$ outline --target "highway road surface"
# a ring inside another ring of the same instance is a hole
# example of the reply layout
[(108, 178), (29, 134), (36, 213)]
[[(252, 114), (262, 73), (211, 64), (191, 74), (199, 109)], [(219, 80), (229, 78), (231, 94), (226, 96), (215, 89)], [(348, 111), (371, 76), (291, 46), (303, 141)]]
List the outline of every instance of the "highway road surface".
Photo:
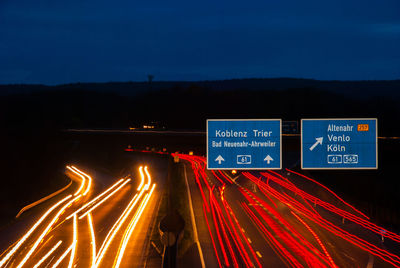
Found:
[(399, 251), (388, 247), (389, 242), (399, 245), (400, 236), (371, 222), (368, 217), (327, 188), (313, 179), (291, 170), (242, 172), (234, 175), (228, 172), (206, 170), (206, 160), (202, 157), (179, 154), (180, 158), (186, 160), (187, 175), (199, 245), (199, 256), (198, 267), (202, 267), (201, 263), (203, 259), (206, 267), (374, 267), (400, 267)]
[[(192, 215), (192, 224), (197, 253), (191, 263), (191, 267), (365, 267), (400, 267), (400, 235), (375, 224), (361, 211), (344, 200), (330, 189), (301, 173), (292, 170), (240, 172), (236, 174), (226, 171), (206, 171), (206, 161), (204, 157), (173, 153), (184, 162)], [(152, 167), (142, 165), (137, 167), (137, 171), (124, 177), (105, 180), (82, 168), (67, 166), (68, 174), (74, 182), (63, 191), (29, 209), (31, 215), (9, 230), (10, 235), (2, 234), (1, 244), (4, 248), (0, 256), (0, 267), (142, 267), (146, 265), (150, 234), (153, 227), (164, 181), (153, 177)]]
[(155, 211), (160, 198), (160, 182), (152, 177), (151, 167), (141, 166), (133, 173), (121, 178), (109, 180), (96, 181), (96, 176), (92, 176), (86, 171), (79, 167), (67, 166), (67, 173), (73, 182), (67, 189), (30, 209), (31, 217), (25, 217), (29, 224), (19, 224), (18, 228), (11, 226), (9, 232), (19, 230), (14, 240), (4, 243), (5, 235), (1, 239), (5, 246), (0, 257), (0, 267), (139, 267), (144, 265), (149, 244), (149, 239), (153, 226)]

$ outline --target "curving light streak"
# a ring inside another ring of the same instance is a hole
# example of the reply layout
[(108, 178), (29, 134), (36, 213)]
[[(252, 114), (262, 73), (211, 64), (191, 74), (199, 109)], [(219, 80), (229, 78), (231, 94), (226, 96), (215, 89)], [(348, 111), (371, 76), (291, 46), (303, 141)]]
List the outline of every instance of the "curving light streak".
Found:
[(319, 245), (320, 245), (328, 259), (332, 266), (332, 267), (337, 268), (337, 266), (334, 262), (332, 258), (325, 247), (320, 239), (314, 231), (315, 230), (312, 230), (310, 226), (306, 223), (297, 215), (292, 211), (291, 212), (292, 216), (293, 215), (307, 228), (317, 241)]
[[(262, 220), (267, 223), (267, 225), (279, 238), (282, 241), (288, 246), (290, 250), (300, 257), (307, 263), (309, 267), (323, 267), (324, 265), (319, 259), (315, 257), (312, 253), (316, 253), (319, 257), (323, 258), (327, 263), (328, 261), (327, 256), (321, 253), (310, 243), (292, 226), (275, 210), (270, 206), (264, 202), (261, 202), (262, 206), (269, 212), (267, 213), (258, 206), (253, 207), (255, 211), (257, 211)], [(252, 201), (255, 195), (250, 192), (248, 194), (241, 189), (240, 190), (242, 193), (249, 202), (253, 202)], [(282, 225), (287, 232), (282, 232), (283, 228), (281, 227)]]
[(117, 192), (123, 187), (131, 180), (129, 179), (123, 183), (116, 189), (103, 199), (98, 203), (89, 209), (89, 210), (79, 217), (79, 219), (80, 219), (84, 218), (87, 214), (91, 212), (103, 203), (113, 195)]
[(6, 255), (0, 262), (0, 266), (3, 266), (11, 257), (20, 247), (26, 240), (35, 230), (44, 220), (51, 212), (67, 200), (73, 196), (71, 194), (58, 202), (45, 212), (43, 215), (31, 228), (18, 242)]
[(267, 237), (274, 247), (273, 248), (275, 252), (275, 248), (283, 258), (289, 263), (291, 267), (302, 267), (302, 266), (290, 253), (287, 249), (280, 244), (273, 234), (269, 232), (262, 223), (250, 209), (245, 203), (241, 203), (242, 206), (246, 212), (250, 217), (251, 220), (256, 223), (256, 227)]
[(41, 241), (50, 229), (54, 223), (58, 220), (59, 216), (64, 212), (67, 207), (68, 207), (79, 198), (81, 197), (80, 195), (71, 200), (58, 211), (56, 215), (48, 225), (36, 241), (29, 251), (22, 260), (17, 267), (17, 268), (21, 268), (26, 262), (32, 254), (36, 249)]
[(227, 181), (231, 184), (233, 184), (232, 179), (227, 176), (220, 170), (219, 171), (219, 172), (226, 180)]
[(64, 259), (70, 252), (72, 250), (73, 246), (72, 244), (60, 257), (52, 267), (52, 268), (56, 268)]
[[(363, 227), (381, 235), (381, 230), (385, 231), (384, 236), (398, 242), (400, 241), (400, 236), (396, 234), (367, 221), (368, 217), (343, 200), (334, 193), (322, 185), (318, 185), (326, 189), (343, 203), (354, 211), (349, 212), (317, 198), (298, 188), (286, 178), (275, 172), (259, 173), (267, 178), (267, 183), (254, 176), (253, 181), (260, 186), (260, 191), (266, 195), (277, 209), (277, 206), (271, 198), (272, 197), (293, 209), (326, 230), (342, 238), (364, 250), (399, 268), (400, 266), (400, 257), (371, 244), (357, 236), (351, 234), (323, 218), (310, 204), (318, 205), (323, 208), (351, 221), (355, 222)], [(333, 260), (321, 245), (323, 252), (317, 253), (314, 249), (316, 248), (302, 237), (290, 232), (294, 239), (301, 239), (297, 242), (280, 231), (279, 237), (282, 235), (284, 240), (294, 253), (302, 255), (302, 258), (310, 265), (322, 264), (315, 261), (310, 258), (309, 253), (305, 254), (299, 251), (298, 245), (305, 249), (310, 253), (316, 253), (318, 257), (326, 261), (328, 266), (334, 266)], [(207, 215), (205, 208), (208, 204), (202, 192), (201, 179), (205, 180), (206, 175), (200, 162), (205, 160), (199, 157), (192, 157), (183, 155), (178, 156), (191, 162), (196, 181), (202, 194), (204, 215), (207, 222)], [(254, 223), (263, 225), (265, 220), (271, 220), (270, 216), (256, 206), (250, 207), (243, 207)], [(268, 237), (282, 256), (293, 266), (297, 266), (296, 258), (292, 259), (293, 256), (286, 254), (285, 249), (277, 239), (266, 229), (262, 229), (262, 233)], [(271, 180), (285, 190), (284, 192), (276, 190), (268, 183)], [(270, 228), (275, 232), (279, 231), (278, 226), (271, 225)], [(213, 243), (219, 266), (221, 266), (219, 260), (218, 253)], [(269, 209), (268, 214), (275, 214), (274, 209)], [(208, 222), (207, 223), (210, 232), (210, 236), (213, 242), (213, 237)], [(252, 209), (259, 213), (259, 217), (252, 213)], [(284, 224), (291, 230), (290, 225)], [(207, 181), (204, 182), (208, 188)], [(295, 200), (300, 198), (300, 201)], [(248, 200), (252, 203), (254, 201)], [(282, 225), (280, 217), (279, 220)], [(360, 213), (361, 217), (358, 217)]]
[[(73, 217), (73, 215), (78, 213), (92, 204), (105, 195), (123, 181), (124, 181), (124, 178), (122, 178), (113, 185), (110, 187), (105, 191), (93, 199), (89, 202), (84, 205), (79, 209), (77, 210), (66, 218), (67, 220)], [(129, 178), (128, 181), (130, 180)]]
[(120, 217), (113, 226), (107, 235), (98, 253), (97, 253), (95, 265), (92, 267), (98, 267), (115, 236), (119, 230), (129, 214), (132, 210), (133, 208), (139, 200), (144, 191), (142, 190), (140, 194), (136, 194)]
[(35, 264), (33, 268), (36, 268), (40, 266), (54, 251), (61, 245), (62, 241), (60, 240), (46, 255), (42, 257), (40, 261), (36, 264)]
[[(101, 260), (106, 253), (107, 249), (111, 244), (116, 235), (121, 229), (125, 229), (126, 224), (129, 223), (128, 227), (125, 231), (122, 242), (122, 246), (119, 251), (119, 259), (115, 265), (120, 265), (129, 240), (148, 204), (156, 186), (156, 184), (151, 185), (153, 181), (147, 167), (141, 167), (143, 174), (143, 182), (141, 187), (141, 191), (137, 193), (130, 202), (105, 239), (98, 253), (96, 251), (96, 243), (92, 216), (90, 212), (123, 187), (131, 180), (126, 180), (122, 179), (100, 195), (70, 215), (68, 219), (73, 218), (73, 240), (71, 245), (64, 245), (62, 256), (57, 259), (55, 264), (52, 259), (48, 264), (54, 267), (67, 265), (70, 268), (77, 264), (78, 249), (78, 213), (90, 208), (91, 209), (79, 218), (80, 219), (87, 216), (92, 242), (92, 255), (91, 266), (96, 267), (100, 265)], [(44, 226), (38, 231), (38, 239), (36, 235), (31, 239), (33, 244), (26, 248), (29, 252), (25, 255), (21, 254), (17, 260), (18, 268), (28, 266), (31, 260), (37, 261), (35, 255), (43, 245), (43, 242), (46, 237), (55, 227), (54, 227), (60, 220), (60, 216), (75, 202), (90, 191), (92, 185), (90, 176), (75, 167), (72, 166), (67, 168), (82, 179), (81, 185), (75, 193), (68, 196), (53, 207), (48, 210), (40, 221), (32, 228), (32, 232), (41, 224)], [(57, 249), (60, 251), (61, 240), (35, 265), (35, 268), (43, 264)], [(15, 246), (6, 254), (13, 251), (5, 261), (9, 260), (31, 234), (29, 233), (25, 239), (18, 240)], [(44, 219), (53, 211), (54, 214), (46, 221), (46, 225), (43, 225)], [(133, 210), (135, 210), (132, 220), (130, 220)], [(145, 182), (144, 175), (148, 178)], [(65, 260), (68, 255), (69, 261)]]
[(351, 208), (358, 213), (364, 217), (369, 220), (370, 218), (366, 215), (357, 209), (353, 206), (348, 203), (341, 198), (335, 193), (327, 187), (326, 186), (311, 178), (306, 176), (305, 175), (294, 171), (286, 168), (286, 170), (297, 175), (315, 183), (325, 189), (333, 195), (343, 203)]
[(90, 189), (92, 182), (92, 177), (86, 173), (73, 166), (70, 167), (73, 169), (77, 172), (84, 176), (88, 179), (88, 183), (85, 190), (83, 194), (83, 196), (86, 196)]
[(67, 189), (72, 185), (72, 180), (70, 180), (69, 184), (64, 187), (61, 189), (57, 191), (52, 193), (47, 196), (40, 199), (22, 208), (15, 217), (15, 218), (19, 218), (20, 215), (24, 212), (44, 202), (57, 195), (61, 193)]
[(77, 229), (77, 218), (76, 214), (74, 214), (73, 221), (73, 235), (72, 252), (71, 254), (69, 263), (68, 268), (72, 268), (73, 266), (74, 260), (76, 253), (78, 240), (77, 235), (78, 230)]
[[(238, 263), (231, 244), (226, 232), (221, 216), (218, 212), (218, 207), (214, 196), (211, 191), (210, 193), (210, 200), (213, 218), (216, 231), (217, 231), (218, 237), (220, 240), (221, 250), (222, 248), (225, 260), (225, 262), (226, 266), (230, 266), (228, 259), (226, 257), (226, 251), (222, 243), (224, 240), (227, 245), (228, 250), (232, 258), (234, 267), (238, 267)], [(219, 228), (221, 228), (221, 231), (219, 231)], [(221, 240), (222, 236), (224, 238)]]
[(211, 170), (211, 171), (216, 179), (218, 179), (218, 182), (219, 180), (221, 184), (224, 185), (225, 184), (222, 179), (218, 176), (214, 170)]
[[(135, 195), (129, 203), (128, 205), (122, 213), (111, 229), (108, 233), (103, 243), (100, 248), (99, 252), (97, 253), (95, 265), (92, 266), (94, 267), (98, 267), (104, 256), (107, 250), (114, 238), (117, 233), (129, 215), (140, 199), (144, 193), (145, 189), (146, 191), (146, 187), (147, 186), (143, 187), (139, 194), (136, 193)], [(145, 173), (148, 174), (149, 181), (148, 184), (152, 183), (151, 182), (151, 178), (148, 173), (148, 172)], [(147, 168), (145, 168), (146, 172)], [(140, 172), (140, 167), (139, 170)]]
[[(182, 156), (182, 159), (185, 159), (191, 162), (196, 177), (196, 181), (201, 189), (201, 184), (197, 181), (200, 176), (209, 190), (210, 194), (209, 198), (211, 207), (211, 214), (214, 221), (215, 230), (218, 238), (224, 260), (227, 265), (239, 266), (238, 262), (235, 260), (239, 255), (235, 256), (236, 252), (232, 250), (234, 245), (243, 261), (245, 266), (254, 266), (246, 250), (227, 210), (227, 204), (223, 197), (225, 183), (224, 178), (231, 184), (233, 183), (225, 177), (223, 173), (212, 172), (216, 178), (222, 185), (221, 190), (221, 200), (228, 217), (226, 219), (215, 197), (210, 190), (209, 185), (206, 180), (207, 176), (205, 169), (201, 163), (202, 161), (205, 167), (205, 159), (198, 157), (188, 157)], [(303, 238), (298, 236), (298, 234), (293, 234), (294, 238), (280, 231), (280, 227), (271, 220), (270, 224), (275, 224), (273, 227), (273, 231), (279, 233), (294, 253), (301, 255), (305, 262), (311, 265), (319, 265), (323, 266), (324, 264), (311, 254), (314, 249), (310, 243), (306, 243)], [(262, 229), (263, 233), (270, 238), (280, 252), (280, 255), (284, 255), (289, 263), (295, 266), (300, 265), (296, 260), (293, 255), (287, 256), (288, 251), (283, 247), (279, 241), (274, 239), (273, 234), (267, 231), (267, 229)], [(256, 265), (261, 266), (255, 253), (252, 249), (243, 233), (241, 231), (243, 238), (250, 250), (254, 258)], [(226, 255), (229, 252), (232, 263), (228, 263), (226, 259)], [(292, 227), (285, 222), (281, 224), (288, 228)], [(231, 244), (229, 238), (228, 240), (229, 234), (235, 244)], [(267, 215), (260, 214), (264, 219)], [(219, 254), (216, 250), (216, 255), (218, 259)], [(221, 244), (221, 238), (225, 242)], [(261, 210), (257, 210), (258, 213), (262, 212)], [(204, 211), (206, 219), (207, 220), (206, 212)], [(212, 234), (209, 229), (211, 238), (212, 238)], [(322, 253), (320, 257), (325, 257)], [(226, 247), (222, 245), (226, 243)], [(207, 200), (204, 200), (206, 205)], [(295, 240), (300, 239), (300, 241)], [(226, 248), (226, 253), (224, 248)]]
[[(218, 206), (213, 193), (213, 189), (208, 182), (207, 177), (205, 170), (205, 163), (202, 158), (193, 156), (179, 155), (182, 159), (188, 160), (191, 164), (195, 177), (196, 183), (200, 191), (203, 201), (203, 211), (209, 232), (216, 258), (218, 262), (218, 266), (222, 267), (221, 261), (222, 258), (225, 266), (230, 266), (230, 263), (227, 250), (232, 258), (232, 263), (234, 266), (238, 266), (235, 254), (233, 252), (232, 246), (227, 236), (228, 234), (224, 225), (224, 223), (226, 224), (229, 232), (231, 235), (231, 231), (224, 218), (222, 217), (220, 207)], [(213, 232), (210, 227), (210, 224), (209, 217), (213, 220), (214, 225), (214, 229), (216, 233), (216, 238), (213, 237)], [(209, 197), (207, 201), (203, 188), (202, 181), (208, 190), (209, 193)], [(225, 183), (214, 173), (215, 177), (219, 180), (224, 187)], [(217, 248), (217, 244), (222, 253), (222, 255), (220, 260), (220, 257)], [(208, 218), (207, 214), (211, 214)], [(226, 248), (224, 242), (227, 243)]]
[(145, 207), (146, 207), (149, 200), (153, 192), (156, 185), (154, 183), (149, 193), (147, 193), (140, 206), (138, 210), (133, 218), (130, 223), (129, 226), (125, 232), (122, 243), (119, 248), (116, 260), (114, 263), (113, 267), (118, 268), (119, 268), (121, 262), (126, 248), (129, 240), (135, 228), (135, 227), (139, 220), (142, 214)]
[[(282, 186), (293, 192), (314, 203), (328, 210), (360, 225), (365, 228), (385, 237), (392, 239), (393, 241), (400, 242), (400, 235), (380, 227), (375, 224), (357, 216), (348, 212), (338, 208), (331, 204), (323, 201), (305, 192), (293, 185), (288, 184), (280, 179), (282, 176), (277, 173), (269, 171), (276, 176), (270, 176), (270, 179), (273, 180)], [(266, 173), (260, 173), (264, 176), (269, 175)], [(385, 232), (383, 235), (381, 232), (383, 229)]]
[[(215, 212), (214, 204), (215, 203), (211, 202), (212, 195), (212, 191), (210, 191), (210, 197), (209, 195), (210, 200), (211, 212), (212, 218), (214, 222), (214, 226), (216, 231), (219, 244), (223, 254), (224, 262), (225, 260), (225, 265), (229, 267), (230, 265), (225, 247), (223, 243), (223, 240), (227, 241), (226, 237), (225, 239), (222, 239), (221, 232), (219, 229), (220, 225), (217, 222)], [(221, 224), (222, 226), (222, 223)]]
[[(257, 257), (255, 252), (246, 237), (243, 230), (244, 230), (240, 225), (238, 220), (235, 215), (232, 209), (227, 202), (223, 200), (223, 203), (226, 213), (235, 233), (237, 233), (235, 228), (234, 227), (231, 218), (230, 214), (234, 220), (243, 239), (250, 250), (254, 259), (259, 267), (261, 268), (262, 266), (259, 261)], [(241, 247), (246, 256), (246, 260), (247, 259), (250, 266), (252, 266), (252, 264), (248, 254), (245, 249), (239, 237), (239, 235), (236, 236), (239, 238), (237, 238), (241, 245)]]
[(115, 236), (137, 203), (144, 193), (145, 189), (145, 187), (143, 187), (139, 194), (137, 192), (125, 209), (121, 215), (115, 223), (107, 235), (96, 257), (96, 261), (94, 266), (92, 267), (98, 267)]
[(68, 169), (74, 173), (75, 174), (82, 178), (81, 184), (77, 191), (74, 193), (74, 197), (75, 196), (79, 195), (83, 188), (85, 183), (85, 179), (86, 181), (85, 177), (73, 169), (69, 166), (67, 166), (67, 170)]
[[(209, 233), (215, 254), (218, 263), (218, 267), (223, 268), (222, 263), (217, 248), (217, 242), (213, 235), (213, 233), (210, 226), (210, 222), (208, 218), (207, 214), (212, 212), (210, 208), (211, 204), (209, 205), (208, 201), (205, 195), (201, 181), (205, 184), (211, 195), (211, 188), (206, 179), (207, 176), (204, 171), (204, 167), (201, 163), (201, 158), (197, 158), (197, 157), (180, 154), (179, 155), (180, 158), (187, 160), (191, 163), (195, 178), (196, 183), (200, 191), (203, 201), (203, 210), (204, 216)], [(223, 255), (225, 263), (226, 263), (225, 255), (224, 257)], [(219, 244), (222, 241), (218, 240)]]
[(89, 214), (87, 214), (89, 228), (90, 230), (91, 237), (92, 255), (92, 259), (91, 266), (93, 267), (95, 265), (96, 251), (96, 243), (94, 229), (93, 224), (93, 220), (90, 212)]
[(148, 179), (148, 182), (144, 187), (145, 190), (148, 190), (150, 186), (151, 182), (151, 177), (148, 171), (148, 167), (146, 165), (144, 169), (146, 174), (146, 175)]
[(219, 255), (217, 251), (216, 243), (212, 234), (212, 233), (209, 222), (207, 216), (205, 204), (207, 203), (203, 203), (203, 211), (205, 218), (206, 222), (209, 232), (213, 247), (217, 260), (218, 264), (219, 267), (222, 268), (221, 261)]
[[(235, 246), (241, 257), (246, 267), (255, 267), (255, 266), (252, 262), (242, 242), (240, 237), (237, 232), (233, 223), (229, 212), (228, 212), (226, 204), (227, 204), (225, 199), (223, 198), (225, 185), (219, 189), (220, 191), (221, 201), (223, 206), (226, 213), (227, 219), (225, 219), (225, 217), (220, 206), (215, 197), (213, 197), (216, 208), (220, 218), (224, 221), (223, 222), (226, 226), (226, 228), (231, 236)], [(245, 238), (244, 236), (244, 240), (248, 243), (246, 236)], [(237, 261), (236, 263), (235, 266), (239, 266), (238, 265)], [(258, 261), (256, 256), (255, 260)], [(233, 212), (231, 212), (233, 218)], [(258, 263), (261, 268), (261, 264)], [(238, 221), (237, 224), (239, 224)]]
[(140, 191), (144, 183), (144, 178), (143, 167), (141, 166), (139, 167), (139, 171), (141, 178), (141, 182), (137, 189), (137, 191)]
[[(346, 240), (351, 243), (391, 264), (396, 267), (400, 267), (400, 257), (376, 246), (359, 237), (348, 232), (343, 229), (320, 216), (320, 215), (313, 212), (308, 209), (301, 203), (287, 195), (279, 193), (279, 192), (268, 185), (265, 186), (269, 193), (283, 203), (296, 210), (312, 221), (330, 232)], [(350, 213), (345, 213), (346, 217), (351, 217), (354, 222), (356, 220), (366, 224), (365, 228), (369, 229), (375, 227), (373, 223), (368, 222)], [(292, 190), (290, 185), (285, 185), (284, 187), (304, 197), (313, 197), (297, 188)], [(281, 181), (278, 177), (270, 176), (268, 177), (283, 186), (285, 184)], [(394, 240), (399, 236), (388, 231), (387, 235)], [(335, 207), (314, 197), (316, 201), (319, 200), (319, 205), (323, 205)], [(342, 210), (336, 208), (336, 213), (340, 215)], [(247, 178), (251, 179), (251, 175)]]

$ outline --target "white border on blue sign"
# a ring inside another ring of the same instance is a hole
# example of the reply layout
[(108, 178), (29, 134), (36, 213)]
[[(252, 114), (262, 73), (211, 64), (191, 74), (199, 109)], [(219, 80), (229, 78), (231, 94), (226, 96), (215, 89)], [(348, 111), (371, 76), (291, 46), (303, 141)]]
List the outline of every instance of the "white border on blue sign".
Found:
[[(376, 118), (312, 118), (306, 119), (301, 119), (301, 169), (304, 170), (377, 170), (378, 168), (378, 119)], [(303, 121), (315, 121), (317, 120), (326, 120), (324, 121), (331, 120), (375, 120), (376, 140), (375, 152), (376, 154), (376, 163), (375, 167), (345, 167), (317, 168), (304, 168), (303, 165)]]
[[(282, 168), (282, 119), (207, 119), (206, 122), (206, 152), (207, 166), (207, 170), (281, 170)], [(208, 144), (208, 122), (210, 121), (279, 121), (280, 125), (280, 136), (280, 164), (279, 168), (209, 168), (208, 162), (209, 164)]]

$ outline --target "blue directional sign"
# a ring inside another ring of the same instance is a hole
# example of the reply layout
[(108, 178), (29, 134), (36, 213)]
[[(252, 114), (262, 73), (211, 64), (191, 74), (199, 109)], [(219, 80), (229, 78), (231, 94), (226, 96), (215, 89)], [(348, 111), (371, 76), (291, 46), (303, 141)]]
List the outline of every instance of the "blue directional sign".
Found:
[(302, 119), (301, 124), (302, 135), (301, 138), (301, 161), (302, 169), (378, 169), (377, 150), (377, 119)]
[(207, 120), (207, 169), (281, 169), (281, 119), (261, 119), (249, 120), (239, 119), (235, 120), (229, 119), (225, 120), (217, 119)]

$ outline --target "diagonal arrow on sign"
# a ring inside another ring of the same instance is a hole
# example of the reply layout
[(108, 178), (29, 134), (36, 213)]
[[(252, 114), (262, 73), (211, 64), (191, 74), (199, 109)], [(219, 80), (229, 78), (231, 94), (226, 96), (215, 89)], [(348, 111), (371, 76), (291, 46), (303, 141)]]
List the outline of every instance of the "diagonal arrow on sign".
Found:
[(314, 138), (316, 139), (316, 142), (308, 149), (311, 151), (313, 151), (315, 147), (319, 144), (322, 145), (323, 139), (323, 137)]

